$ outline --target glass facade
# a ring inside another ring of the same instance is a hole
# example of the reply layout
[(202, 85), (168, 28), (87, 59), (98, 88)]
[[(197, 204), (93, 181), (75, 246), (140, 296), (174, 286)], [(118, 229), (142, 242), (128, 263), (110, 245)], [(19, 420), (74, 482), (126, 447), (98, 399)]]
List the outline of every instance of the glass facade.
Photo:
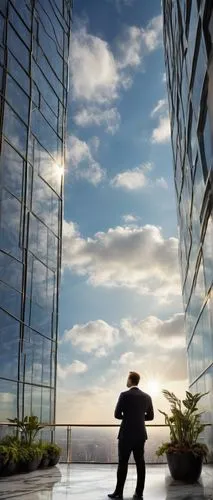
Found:
[[(174, 173), (177, 202), (178, 221), (180, 245), (179, 250), (182, 278), (182, 289), (185, 314), (185, 321), (188, 351), (188, 367), (190, 390), (194, 392), (210, 392), (205, 400), (204, 405), (207, 412), (204, 419), (213, 424), (213, 262), (213, 206), (212, 202), (213, 190), (213, 56), (213, 0), (163, 0), (164, 29), (164, 43), (168, 93), (174, 166)], [(206, 432), (209, 446), (213, 449), (213, 432), (210, 427)]]
[(0, 161), (0, 421), (29, 414), (35, 414), (44, 422), (54, 422), (58, 316), (59, 282), (60, 278), (63, 186), (63, 178), (68, 80), (68, 59), (72, 0), (0, 0), (0, 88), (1, 94), (0, 137), (1, 156)]

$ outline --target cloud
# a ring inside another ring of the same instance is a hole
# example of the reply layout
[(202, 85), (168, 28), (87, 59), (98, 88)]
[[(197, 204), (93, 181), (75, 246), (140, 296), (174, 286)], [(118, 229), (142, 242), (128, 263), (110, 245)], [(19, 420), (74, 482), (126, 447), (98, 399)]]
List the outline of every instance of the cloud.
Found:
[(164, 113), (165, 109), (167, 112), (167, 106), (168, 108), (167, 101), (166, 99), (160, 99), (156, 105), (153, 109), (150, 116), (153, 118), (157, 113), (158, 115), (158, 113), (163, 111)]
[(72, 87), (72, 92), (74, 99), (82, 99), (89, 102), (93, 101), (97, 103), (103, 103), (109, 100), (111, 101), (117, 97), (117, 88), (119, 83), (119, 79), (116, 62), (107, 42), (98, 37), (92, 35), (88, 33), (85, 26), (82, 26), (73, 33), (71, 48), (71, 65)]
[(116, 345), (119, 341), (119, 333), (118, 329), (111, 326), (103, 320), (97, 320), (95, 321), (91, 321), (85, 324), (77, 324), (73, 326), (70, 330), (66, 330), (63, 337), (64, 342), (70, 342), (84, 352), (91, 353), (93, 352), (97, 357), (102, 357), (106, 356), (110, 349)]
[(162, 35), (162, 19), (160, 15), (151, 20), (145, 28), (141, 28), (137, 26), (128, 26), (124, 28), (122, 33), (116, 41), (114, 51), (106, 41), (99, 37), (89, 33), (85, 24), (80, 24), (77, 29), (73, 32), (71, 48), (71, 90), (72, 98), (81, 103), (80, 109), (76, 114), (74, 121), (81, 126), (87, 126), (91, 125), (104, 126), (108, 132), (115, 133), (118, 129), (120, 122), (120, 116), (115, 106), (111, 104), (119, 98), (121, 90), (128, 89), (132, 84), (133, 72), (141, 66), (144, 56), (160, 46)]
[(140, 66), (142, 59), (142, 47), (143, 37), (142, 33), (143, 33), (142, 29), (136, 26), (128, 26), (124, 31), (121, 39), (117, 43), (117, 65), (119, 69), (134, 68)]
[(123, 221), (128, 224), (128, 223), (132, 224), (133, 223), (137, 223), (140, 219), (140, 217), (132, 214), (126, 214), (122, 216)]
[(67, 158), (70, 163), (72, 172), (76, 179), (84, 179), (96, 186), (98, 184), (104, 179), (105, 173), (98, 162), (93, 158), (92, 149), (97, 151), (99, 144), (99, 139), (95, 137), (90, 144), (77, 138), (77, 137), (73, 135), (68, 138), (67, 145)]
[(157, 49), (158, 47), (162, 45), (162, 31), (163, 23), (162, 16), (158, 15), (151, 20), (143, 31), (143, 39), (147, 49), (150, 52)]
[(158, 126), (154, 129), (152, 135), (152, 139), (151, 139), (153, 143), (157, 143), (161, 144), (164, 143), (169, 142), (171, 134), (170, 125), (170, 121), (169, 117), (160, 117)]
[(160, 99), (152, 111), (150, 116), (153, 118), (157, 117), (158, 119), (158, 123), (157, 127), (154, 128), (152, 133), (151, 140), (152, 143), (158, 143), (160, 144), (168, 142), (170, 139), (171, 134), (170, 127), (170, 121), (168, 113), (168, 103), (166, 99)]
[(168, 185), (166, 181), (163, 177), (156, 179), (156, 186), (158, 186), (164, 189), (168, 189)]
[(152, 164), (147, 163), (133, 169), (130, 169), (123, 172), (117, 174), (111, 181), (111, 185), (116, 188), (122, 188), (130, 191), (142, 189), (147, 188), (152, 188), (156, 186), (165, 189), (168, 187), (166, 182), (163, 177), (153, 180), (148, 177), (148, 173), (152, 170)]
[(0, 400), (1, 404), (5, 404), (7, 403), (9, 404), (14, 402), (16, 398), (15, 394), (14, 394), (7, 392), (0, 392)]
[(64, 222), (63, 251), (63, 265), (79, 275), (86, 276), (90, 284), (94, 286), (120, 286), (135, 290), (141, 294), (151, 294), (163, 299), (180, 294), (180, 288), (178, 262), (178, 240), (174, 237), (164, 239), (161, 228), (152, 225), (138, 226), (119, 226), (109, 229), (105, 232), (99, 232), (95, 234), (93, 238), (89, 237), (84, 239), (78, 231), (77, 226), (71, 222)]
[(184, 317), (183, 313), (173, 314), (173, 316), (166, 320), (162, 320), (154, 316), (149, 316), (144, 320), (139, 321), (130, 319), (123, 319), (121, 323), (122, 328), (130, 338), (134, 340), (135, 344), (142, 346), (145, 348), (152, 345), (158, 346), (170, 350), (172, 349), (185, 347)]
[(112, 179), (111, 184), (114, 187), (119, 188), (121, 187), (130, 190), (140, 189), (146, 187), (148, 183), (148, 180), (146, 176), (146, 173), (149, 168), (151, 168), (151, 164), (144, 164), (142, 165), (131, 170), (131, 169), (120, 173), (118, 174)]
[(120, 115), (116, 107), (109, 107), (105, 109), (97, 106), (92, 106), (88, 107), (84, 106), (78, 111), (74, 117), (74, 121), (78, 126), (85, 127), (92, 125), (100, 126), (104, 126), (106, 131), (113, 134), (118, 130), (120, 123)]
[(59, 363), (58, 362), (57, 369), (57, 374), (59, 378), (59, 379), (63, 379), (63, 380), (70, 376), (70, 375), (79, 374), (85, 373), (88, 369), (87, 365), (84, 363), (78, 360), (74, 360), (72, 364), (68, 365), (63, 365)]
[[(114, 352), (114, 358), (109, 359), (110, 364), (103, 371), (94, 373), (94, 379), (90, 379), (87, 386), (86, 381), (83, 389), (76, 387), (75, 379), (72, 386), (67, 391), (62, 386), (58, 392), (57, 411), (57, 422), (64, 422), (64, 416), (73, 423), (113, 423), (114, 408), (119, 394), (125, 387), (127, 377), (129, 370), (137, 370), (141, 375), (141, 388), (145, 390), (151, 380), (156, 380), (162, 388), (175, 391), (182, 398), (187, 387), (186, 362), (183, 321), (183, 314), (175, 314), (164, 320), (154, 316), (146, 317), (142, 320), (136, 319), (123, 319), (117, 329), (120, 333), (121, 341), (118, 350)], [(154, 401), (156, 408), (163, 408), (167, 411), (166, 403), (160, 393)], [(156, 410), (156, 420), (161, 419)]]

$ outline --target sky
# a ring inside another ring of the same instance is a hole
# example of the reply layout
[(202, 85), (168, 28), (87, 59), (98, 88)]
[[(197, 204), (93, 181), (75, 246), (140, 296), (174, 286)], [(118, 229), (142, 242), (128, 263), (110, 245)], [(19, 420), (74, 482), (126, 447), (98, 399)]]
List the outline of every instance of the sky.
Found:
[(162, 41), (162, 21), (160, 0), (75, 0), (70, 51), (70, 64), (64, 204), (63, 247), (63, 261), (60, 300), (60, 332), (58, 354), (57, 423), (115, 423), (113, 412), (119, 393), (125, 389), (127, 375), (131, 369), (141, 373), (141, 388), (152, 395), (156, 413), (155, 422), (162, 421), (158, 409), (167, 407), (160, 392), (164, 388), (174, 391), (181, 398), (187, 388), (186, 355), (178, 259), (177, 223), (165, 71)]

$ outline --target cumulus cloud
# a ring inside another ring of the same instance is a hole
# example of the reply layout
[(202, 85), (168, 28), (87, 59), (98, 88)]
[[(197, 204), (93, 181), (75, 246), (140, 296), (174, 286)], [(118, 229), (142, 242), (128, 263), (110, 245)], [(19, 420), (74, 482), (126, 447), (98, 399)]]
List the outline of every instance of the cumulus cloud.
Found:
[(155, 128), (154, 129), (152, 135), (152, 142), (155, 143), (161, 143), (159, 144), (165, 143), (169, 141), (171, 135), (170, 126), (170, 120), (168, 116), (164, 117), (160, 117), (158, 126)]
[(156, 126), (153, 130), (151, 138), (151, 142), (154, 143), (159, 143), (159, 144), (168, 142), (170, 138), (171, 133), (170, 128), (170, 121), (168, 113), (168, 104), (166, 99), (160, 99), (154, 108), (151, 113), (151, 118), (156, 118), (157, 116), (158, 122), (157, 126)]
[(174, 237), (164, 239), (161, 228), (152, 225), (138, 226), (119, 226), (112, 228), (105, 232), (99, 232), (95, 234), (93, 238), (83, 238), (79, 232), (76, 225), (71, 222), (64, 222), (63, 251), (63, 265), (71, 269), (73, 272), (87, 277), (88, 281), (95, 286), (120, 286), (135, 290), (142, 294), (152, 294), (162, 299), (180, 294), (179, 274), (178, 263), (178, 240)]
[(147, 48), (148, 51), (150, 52), (156, 49), (160, 46), (162, 45), (162, 29), (163, 23), (162, 16), (158, 15), (151, 20), (143, 31), (143, 39)]
[(63, 337), (64, 342), (71, 342), (74, 346), (78, 347), (81, 351), (89, 353), (94, 353), (97, 357), (101, 357), (106, 356), (110, 349), (116, 345), (119, 341), (119, 333), (118, 329), (111, 326), (103, 320), (97, 320), (95, 321), (91, 321), (85, 324), (77, 324), (73, 326), (70, 330), (66, 330)]
[(74, 360), (71, 364), (68, 365), (68, 364), (63, 365), (59, 363), (58, 362), (57, 369), (57, 374), (59, 378), (64, 380), (65, 379), (71, 375), (76, 374), (80, 374), (85, 373), (88, 369), (87, 365), (84, 363), (78, 360)]
[(144, 188), (148, 183), (148, 179), (146, 175), (148, 170), (147, 167), (151, 167), (150, 163), (149, 165), (145, 164), (135, 168), (122, 172), (118, 174), (112, 179), (111, 184), (113, 186), (118, 188), (122, 187), (128, 190), (132, 190)]
[(95, 137), (90, 144), (77, 138), (77, 137), (73, 135), (68, 138), (67, 145), (67, 158), (69, 162), (71, 167), (71, 171), (76, 179), (85, 179), (94, 185), (98, 184), (103, 180), (105, 173), (98, 162), (94, 158), (92, 149), (97, 152), (99, 144), (99, 139)]
[(91, 125), (95, 125), (99, 126), (103, 125), (106, 131), (113, 134), (118, 130), (120, 123), (120, 115), (116, 107), (111, 107), (103, 108), (96, 106), (87, 106), (89, 107), (84, 106), (78, 111), (74, 117), (74, 120), (77, 125), (82, 127), (86, 127)]
[(122, 319), (121, 326), (128, 336), (132, 338), (136, 344), (141, 346), (146, 347), (152, 344), (171, 350), (177, 348), (185, 347), (184, 318), (183, 313), (173, 314), (173, 316), (167, 320), (162, 320), (155, 316), (149, 316), (145, 319), (140, 321), (129, 319)]
[(111, 181), (111, 185), (116, 188), (122, 188), (130, 191), (147, 188), (147, 187), (152, 188), (156, 186), (164, 189), (168, 187), (166, 182), (163, 177), (153, 180), (149, 178), (149, 173), (152, 169), (152, 164), (147, 163), (133, 169), (130, 169), (123, 172), (117, 174)]
[[(58, 392), (57, 411), (57, 420), (62, 423), (65, 415), (69, 421), (80, 423), (111, 423), (113, 419), (114, 408), (120, 391), (125, 389), (127, 375), (130, 370), (137, 370), (141, 375), (141, 387), (147, 390), (152, 380), (156, 380), (162, 388), (175, 391), (182, 398), (187, 387), (186, 358), (183, 323), (183, 314), (176, 314), (164, 320), (154, 316), (150, 316), (142, 320), (134, 319), (123, 319), (117, 329), (120, 333), (121, 341), (118, 350), (119, 354), (113, 359), (103, 373), (99, 373), (97, 386), (97, 371), (94, 375), (94, 381), (89, 380), (89, 386), (85, 386), (83, 390), (73, 386), (66, 390), (62, 386)], [(166, 403), (160, 393), (154, 403), (156, 408), (163, 407), (167, 411)], [(156, 411), (156, 420), (158, 416)]]
[(109, 44), (101, 38), (90, 34), (85, 24), (80, 25), (74, 32), (72, 36), (71, 53), (71, 68), (72, 96), (74, 100), (81, 102), (81, 106), (74, 119), (77, 124), (81, 126), (87, 126), (91, 124), (99, 126), (104, 126), (108, 132), (113, 133), (118, 129), (120, 121), (120, 117), (118, 112), (112, 104), (119, 96), (122, 89), (126, 89), (130, 87), (132, 83), (133, 72), (141, 66), (144, 56), (148, 53), (158, 48), (161, 42), (162, 32), (162, 19), (160, 15), (151, 20), (145, 28), (141, 28), (136, 26), (127, 26), (115, 44), (115, 50), (113, 51)]
[(96, 36), (89, 34), (85, 26), (81, 26), (81, 28), (75, 31), (72, 36), (71, 53), (71, 65), (72, 87), (72, 91), (74, 99), (82, 99), (86, 101), (93, 101), (99, 103), (103, 103), (109, 100), (111, 101), (117, 97), (117, 89), (119, 82), (119, 78), (115, 59), (107, 42)]

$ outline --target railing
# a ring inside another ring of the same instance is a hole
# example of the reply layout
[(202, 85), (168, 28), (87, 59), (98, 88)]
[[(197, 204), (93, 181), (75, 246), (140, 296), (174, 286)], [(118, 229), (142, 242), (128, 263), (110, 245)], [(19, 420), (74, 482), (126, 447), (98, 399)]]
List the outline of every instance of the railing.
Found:
[[(56, 424), (54, 425), (46, 425), (44, 429), (40, 432), (38, 439), (55, 441), (62, 448), (60, 463), (101, 464), (117, 464), (117, 437), (119, 424)], [(159, 464), (166, 463), (166, 457), (157, 457), (156, 450), (161, 443), (169, 440), (169, 430), (168, 426), (161, 424), (147, 424), (148, 441), (146, 442), (145, 453), (146, 464)], [(14, 424), (4, 423), (0, 423), (0, 439), (7, 434), (16, 433), (16, 428)], [(207, 439), (213, 446), (213, 427), (209, 423), (208, 428), (209, 435), (205, 434), (202, 439), (204, 441)]]

